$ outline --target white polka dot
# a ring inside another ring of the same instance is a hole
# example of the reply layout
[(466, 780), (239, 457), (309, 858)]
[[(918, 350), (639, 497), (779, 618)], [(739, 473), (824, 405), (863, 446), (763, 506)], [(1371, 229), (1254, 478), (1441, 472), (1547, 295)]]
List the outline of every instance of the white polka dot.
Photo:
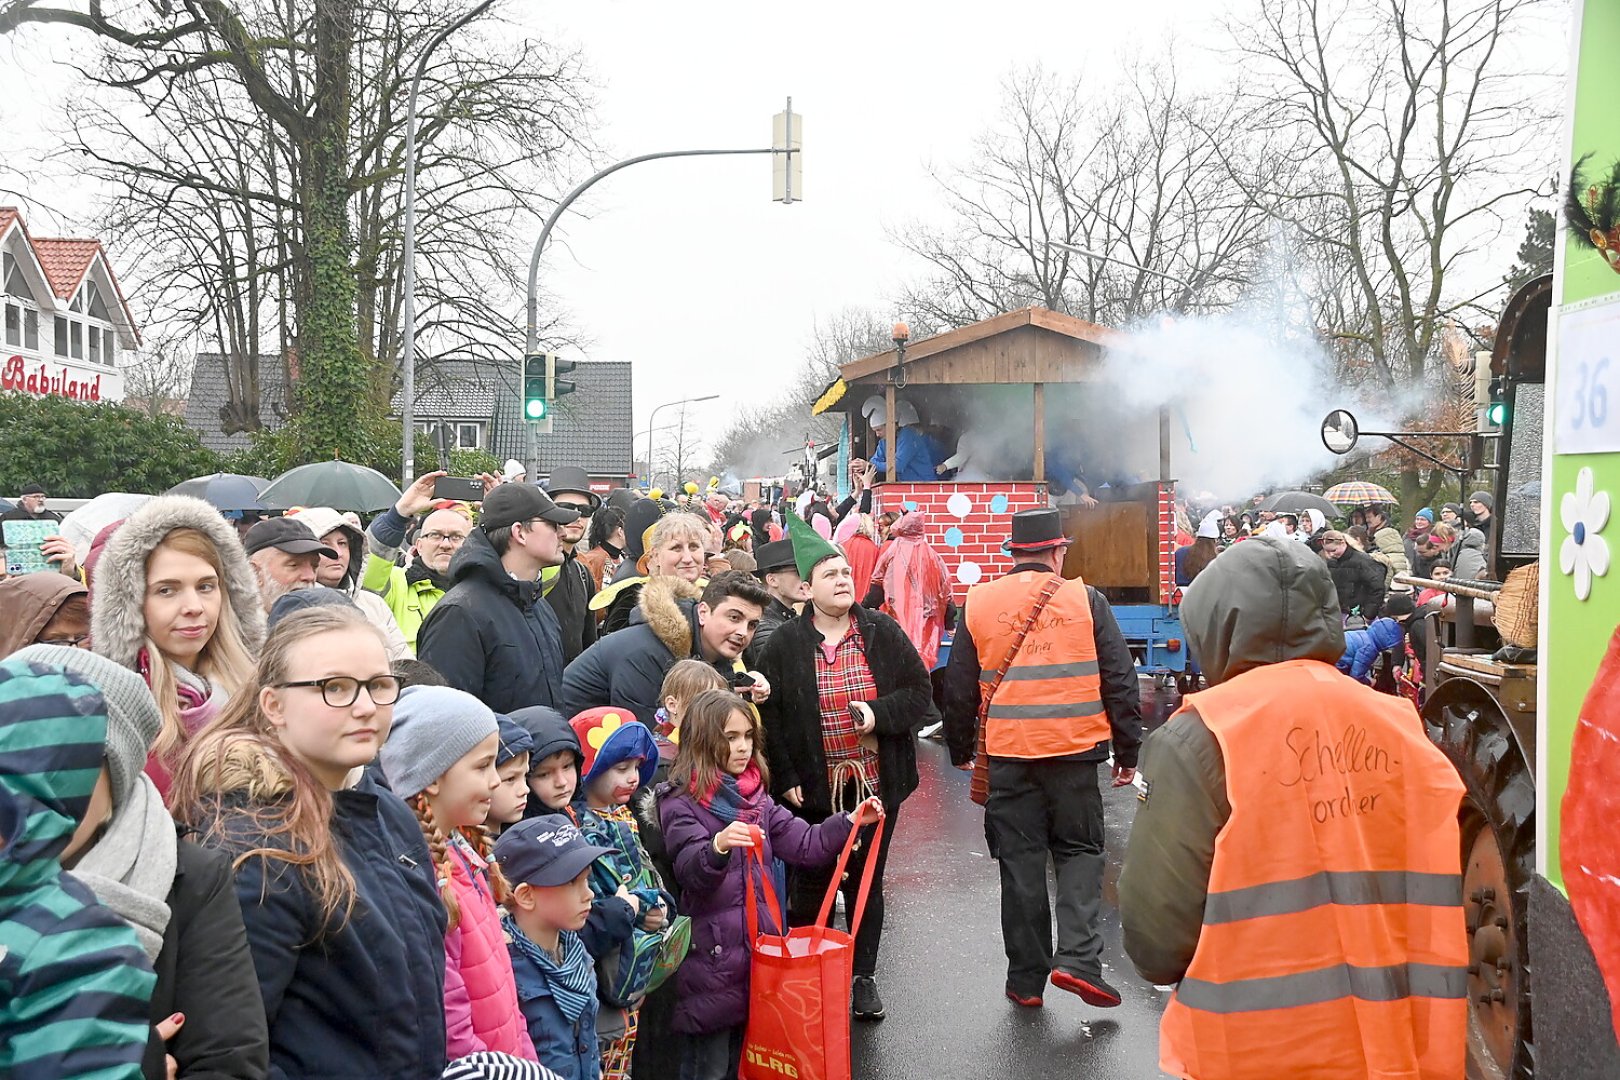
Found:
[(959, 583), (970, 586), (978, 583), (982, 577), (982, 568), (977, 562), (965, 561), (958, 565), (956, 572), (956, 577)]
[(950, 496), (946, 504), (949, 512), (957, 518), (966, 518), (972, 510), (972, 500), (965, 494), (958, 492)]

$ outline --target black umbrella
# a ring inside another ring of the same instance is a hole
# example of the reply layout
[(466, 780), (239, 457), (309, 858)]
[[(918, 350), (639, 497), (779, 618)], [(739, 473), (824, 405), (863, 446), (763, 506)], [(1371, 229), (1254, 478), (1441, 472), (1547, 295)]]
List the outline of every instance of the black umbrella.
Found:
[(394, 505), (400, 497), (400, 491), (386, 476), (368, 467), (335, 460), (299, 466), (277, 477), (259, 496), (267, 507), (286, 510), (293, 507), (326, 506), (340, 511), (377, 512)]
[(267, 508), (259, 500), (260, 493), (269, 485), (269, 481), (263, 478), (238, 474), (216, 473), (189, 479), (167, 490), (165, 495), (185, 495), (202, 499), (224, 512), (261, 511)]
[(1342, 510), (1320, 495), (1302, 491), (1290, 491), (1274, 494), (1261, 503), (1259, 509), (1280, 514), (1300, 515), (1307, 510), (1315, 510), (1323, 514), (1325, 519), (1334, 520), (1341, 516)]

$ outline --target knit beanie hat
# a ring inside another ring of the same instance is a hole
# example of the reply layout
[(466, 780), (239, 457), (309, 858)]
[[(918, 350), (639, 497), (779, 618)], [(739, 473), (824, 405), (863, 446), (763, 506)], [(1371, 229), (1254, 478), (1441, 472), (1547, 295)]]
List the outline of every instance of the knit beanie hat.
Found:
[(457, 761), (499, 730), (494, 712), (473, 695), (447, 687), (413, 686), (404, 688), (394, 708), (392, 726), (378, 760), (391, 788), (401, 799), (409, 800), (442, 777)]
[(1436, 518), (1435, 512), (1432, 508), (1424, 507), (1417, 512), (1415, 517), (1425, 519), (1432, 524)]
[(1489, 492), (1481, 490), (1472, 493), (1469, 497), (1470, 503), (1479, 503), (1485, 506), (1488, 511), (1494, 511), (1494, 496)]
[(1413, 614), (1415, 610), (1415, 605), (1411, 595), (1404, 593), (1395, 593), (1388, 598), (1383, 606), (1381, 614), (1393, 618)]
[(827, 558), (841, 556), (841, 552), (825, 537), (795, 514), (784, 511), (787, 533), (792, 542), (796, 566), (802, 579), (809, 582), (814, 567)]
[(35, 662), (63, 669), (78, 676), (101, 692), (107, 711), (107, 724), (105, 757), (111, 780), (113, 805), (119, 808), (138, 782), (147, 762), (149, 749), (161, 729), (161, 712), (144, 680), (140, 675), (88, 650), (58, 645), (33, 645), (14, 653), (10, 659)]
[(611, 707), (600, 707), (583, 711), (572, 719), (571, 725), (580, 742), (583, 753), (580, 784), (581, 792), (592, 781), (620, 762), (637, 757), (641, 758), (640, 773), (641, 787), (653, 782), (659, 759), (658, 745), (650, 729), (636, 719), (630, 710)]
[(497, 768), (522, 754), (532, 753), (535, 744), (532, 736), (526, 728), (505, 715), (497, 715), (499, 743), (496, 759)]

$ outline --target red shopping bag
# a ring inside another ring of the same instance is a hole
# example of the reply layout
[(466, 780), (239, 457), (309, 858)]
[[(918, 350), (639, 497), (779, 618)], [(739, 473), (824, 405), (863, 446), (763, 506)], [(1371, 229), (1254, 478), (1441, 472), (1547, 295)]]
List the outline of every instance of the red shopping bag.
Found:
[(763, 839), (757, 826), (751, 829), (754, 846), (748, 849), (745, 870), (748, 931), (752, 949), (749, 1013), (738, 1080), (851, 1080), (851, 1038), (850, 993), (853, 970), (854, 941), (872, 885), (885, 819), (880, 817), (874, 832), (848, 934), (828, 926), (838, 890), (862, 827), (852, 828), (815, 924), (778, 933), (760, 932), (755, 889), (756, 875), (760, 881), (769, 914), (779, 930), (787, 925), (763, 862)]

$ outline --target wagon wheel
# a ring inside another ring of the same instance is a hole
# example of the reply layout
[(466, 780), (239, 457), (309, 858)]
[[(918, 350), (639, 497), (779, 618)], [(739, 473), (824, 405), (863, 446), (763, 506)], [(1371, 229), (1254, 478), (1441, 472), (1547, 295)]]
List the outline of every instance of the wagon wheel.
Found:
[(1531, 981), (1527, 927), (1528, 889), (1534, 870), (1534, 778), (1497, 703), (1481, 688), (1466, 680), (1454, 680), (1440, 687), (1424, 714), (1429, 737), (1454, 763), (1467, 789), (1460, 813), (1464, 908), (1469, 940), (1467, 1077), (1471, 1080), (1529, 1080), (1534, 1074)]

